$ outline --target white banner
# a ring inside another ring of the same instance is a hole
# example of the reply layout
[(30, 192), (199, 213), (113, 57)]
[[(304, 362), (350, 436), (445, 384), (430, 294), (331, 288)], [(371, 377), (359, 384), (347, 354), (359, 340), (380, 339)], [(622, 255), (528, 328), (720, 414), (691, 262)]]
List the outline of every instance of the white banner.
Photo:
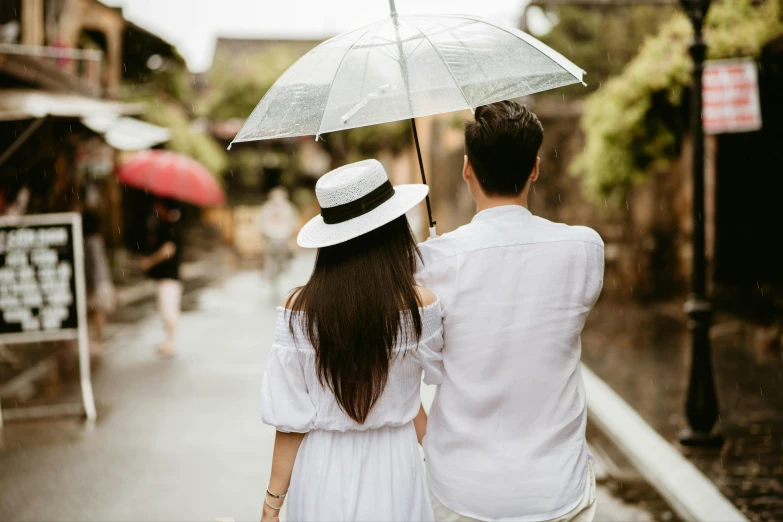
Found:
[(752, 59), (738, 59), (706, 62), (703, 77), (703, 120), (705, 132), (709, 134), (750, 132), (760, 130), (762, 126), (759, 96), (757, 65)]

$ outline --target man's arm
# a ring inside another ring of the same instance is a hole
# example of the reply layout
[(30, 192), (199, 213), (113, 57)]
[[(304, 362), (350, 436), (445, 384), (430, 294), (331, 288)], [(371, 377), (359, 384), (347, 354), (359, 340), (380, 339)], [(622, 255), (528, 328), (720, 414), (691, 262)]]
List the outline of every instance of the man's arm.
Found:
[(442, 253), (437, 248), (437, 243), (441, 240), (435, 239), (419, 244), (419, 248), (422, 254), (422, 258), (417, 264), (417, 269), (415, 275), (416, 284), (433, 292), (440, 299), (442, 307), (445, 311), (455, 291), (457, 257), (443, 257)]

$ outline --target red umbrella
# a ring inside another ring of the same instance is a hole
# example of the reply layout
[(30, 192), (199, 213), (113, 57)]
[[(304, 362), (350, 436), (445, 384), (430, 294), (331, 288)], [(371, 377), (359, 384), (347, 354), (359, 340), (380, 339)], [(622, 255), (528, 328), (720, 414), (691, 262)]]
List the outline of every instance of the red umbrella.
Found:
[(171, 198), (202, 206), (219, 205), (225, 201), (225, 196), (220, 186), (213, 175), (202, 165), (189, 157), (171, 152), (159, 150), (151, 150), (138, 153), (118, 168), (117, 175), (121, 183), (146, 190), (158, 196)]

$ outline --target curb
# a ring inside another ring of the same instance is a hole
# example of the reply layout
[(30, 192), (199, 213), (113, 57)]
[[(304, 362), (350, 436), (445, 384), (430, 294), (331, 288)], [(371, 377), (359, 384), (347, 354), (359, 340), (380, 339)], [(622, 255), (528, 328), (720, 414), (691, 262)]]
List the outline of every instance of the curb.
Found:
[(644, 421), (640, 415), (611, 389), (608, 385), (583, 364), (582, 372), (587, 394), (587, 402), (590, 418), (619, 449), (623, 451), (644, 477), (664, 498), (684, 521), (697, 521), (748, 522), (747, 518), (731, 503), (703, 473)]

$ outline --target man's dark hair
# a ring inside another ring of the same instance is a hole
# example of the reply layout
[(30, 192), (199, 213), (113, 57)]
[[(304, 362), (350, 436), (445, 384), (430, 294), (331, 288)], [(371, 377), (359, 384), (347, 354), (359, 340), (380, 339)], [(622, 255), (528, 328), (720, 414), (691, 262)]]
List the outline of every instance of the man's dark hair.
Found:
[(475, 121), (465, 123), (465, 139), (466, 153), (481, 187), (484, 193), (489, 196), (517, 196), (524, 188), (534, 168), (538, 152), (543, 139), (543, 128), (536, 115), (525, 106), (513, 101), (504, 101), (478, 107), (475, 111)]

